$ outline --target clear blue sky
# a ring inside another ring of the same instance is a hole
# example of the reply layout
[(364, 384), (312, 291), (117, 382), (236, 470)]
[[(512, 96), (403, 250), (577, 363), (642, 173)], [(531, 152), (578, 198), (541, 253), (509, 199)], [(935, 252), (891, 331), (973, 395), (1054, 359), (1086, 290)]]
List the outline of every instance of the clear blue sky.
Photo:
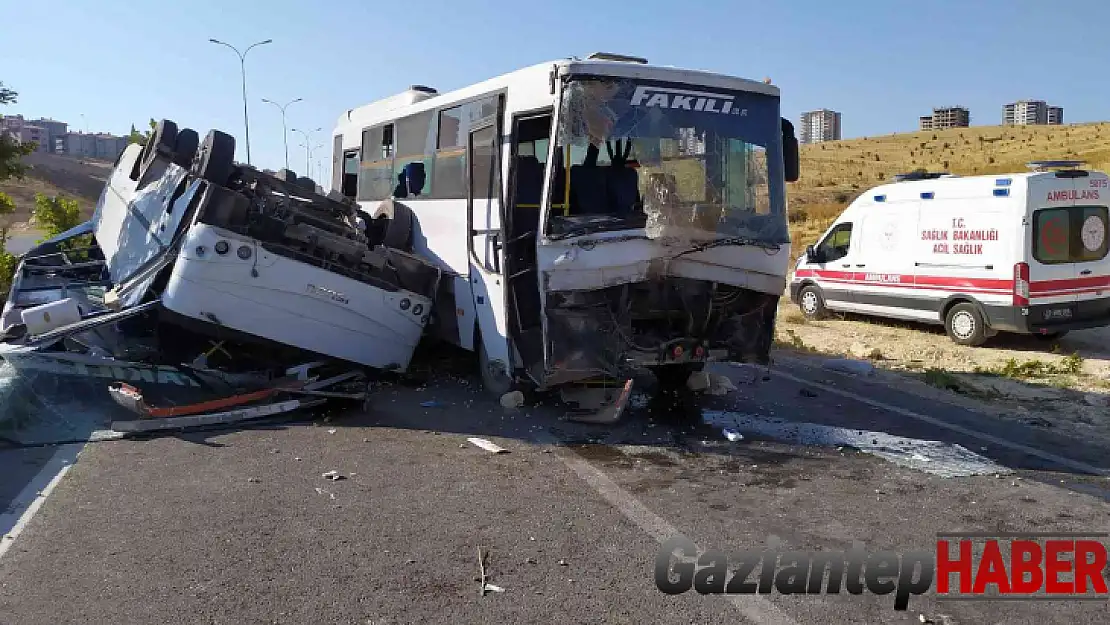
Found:
[[(49, 2), (4, 0), (4, 13), (23, 28), (5, 28), (0, 46), (0, 81), (20, 92), (20, 102), (2, 112), (53, 117), (90, 130), (123, 133), (153, 117), (171, 119), (204, 133), (213, 126), (233, 133), (243, 148), (239, 60), (230, 49), (208, 43), (210, 36), (240, 47), (271, 37), (274, 43), (251, 50), (247, 62), (253, 162), (273, 169), (283, 165), (280, 114), (259, 98), (284, 101), (305, 98), (287, 110), (290, 127), (324, 129), (313, 142), (324, 144), (314, 157), (328, 166), (328, 134), (342, 111), (400, 91), (415, 82), (449, 90), (533, 63), (601, 50), (645, 56), (655, 63), (704, 69), (759, 79), (770, 76), (783, 91), (783, 113), (795, 121), (802, 110), (825, 107), (842, 111), (845, 137), (913, 130), (918, 117), (935, 105), (962, 104), (971, 108), (972, 124), (999, 124), (1002, 103), (1036, 97), (1064, 107), (1068, 123), (1108, 119), (1110, 39), (1105, 36), (1110, 7), (1106, 0), (1043, 1), (1025, 0), (933, 0), (924, 3), (901, 0), (764, 0), (643, 0), (623, 3), (598, 0), (452, 2), (445, 0), (214, 1), (60, 0)], [(291, 166), (302, 173), (306, 156), (299, 135), (289, 135)]]

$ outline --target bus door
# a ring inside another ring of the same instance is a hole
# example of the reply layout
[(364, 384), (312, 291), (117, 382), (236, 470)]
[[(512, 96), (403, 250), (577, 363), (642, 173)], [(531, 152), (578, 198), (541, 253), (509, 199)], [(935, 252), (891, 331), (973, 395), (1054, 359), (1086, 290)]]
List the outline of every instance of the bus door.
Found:
[(506, 291), (503, 273), (504, 261), (504, 234), (502, 230), (500, 167), (500, 136), (496, 117), (492, 116), (474, 124), (469, 132), (467, 148), (468, 188), (470, 279), (476, 314), (482, 342), (491, 368), (497, 368), (511, 379), (513, 368), (508, 339), (506, 313)]

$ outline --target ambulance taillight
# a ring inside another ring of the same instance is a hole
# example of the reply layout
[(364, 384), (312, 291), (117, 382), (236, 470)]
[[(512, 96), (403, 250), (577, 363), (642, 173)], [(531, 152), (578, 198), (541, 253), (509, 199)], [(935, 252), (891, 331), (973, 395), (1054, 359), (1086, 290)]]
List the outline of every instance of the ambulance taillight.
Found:
[(1013, 305), (1020, 307), (1027, 307), (1029, 304), (1030, 287), (1029, 282), (1029, 264), (1022, 262), (1014, 265), (1013, 298)]

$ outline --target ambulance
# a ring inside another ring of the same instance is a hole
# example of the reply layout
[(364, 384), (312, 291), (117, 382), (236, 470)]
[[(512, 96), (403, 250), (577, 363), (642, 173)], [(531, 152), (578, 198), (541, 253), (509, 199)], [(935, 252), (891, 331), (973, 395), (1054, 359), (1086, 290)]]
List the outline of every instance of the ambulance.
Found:
[(1110, 202), (1110, 180), (1106, 173), (1085, 169), (1079, 161), (1037, 161), (1024, 173), (962, 177), (943, 173), (914, 172), (867, 191), (851, 203), (822, 236), (796, 263), (789, 284), (790, 297), (808, 319), (820, 318), (832, 310), (943, 325), (953, 342), (976, 347), (1002, 331), (1056, 339), (1069, 331), (1110, 325), (1110, 260), (1108, 256), (1108, 206)]

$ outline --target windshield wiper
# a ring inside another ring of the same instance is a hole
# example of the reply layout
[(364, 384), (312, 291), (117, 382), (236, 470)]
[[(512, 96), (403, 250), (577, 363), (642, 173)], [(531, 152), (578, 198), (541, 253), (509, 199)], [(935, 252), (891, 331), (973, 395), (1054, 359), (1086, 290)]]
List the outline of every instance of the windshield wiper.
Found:
[(778, 251), (781, 246), (764, 241), (755, 239), (748, 237), (725, 237), (702, 243), (691, 247), (677, 254), (670, 257), (672, 259), (689, 254), (695, 253), (722, 246), (752, 246), (759, 247), (765, 250), (771, 250)]

